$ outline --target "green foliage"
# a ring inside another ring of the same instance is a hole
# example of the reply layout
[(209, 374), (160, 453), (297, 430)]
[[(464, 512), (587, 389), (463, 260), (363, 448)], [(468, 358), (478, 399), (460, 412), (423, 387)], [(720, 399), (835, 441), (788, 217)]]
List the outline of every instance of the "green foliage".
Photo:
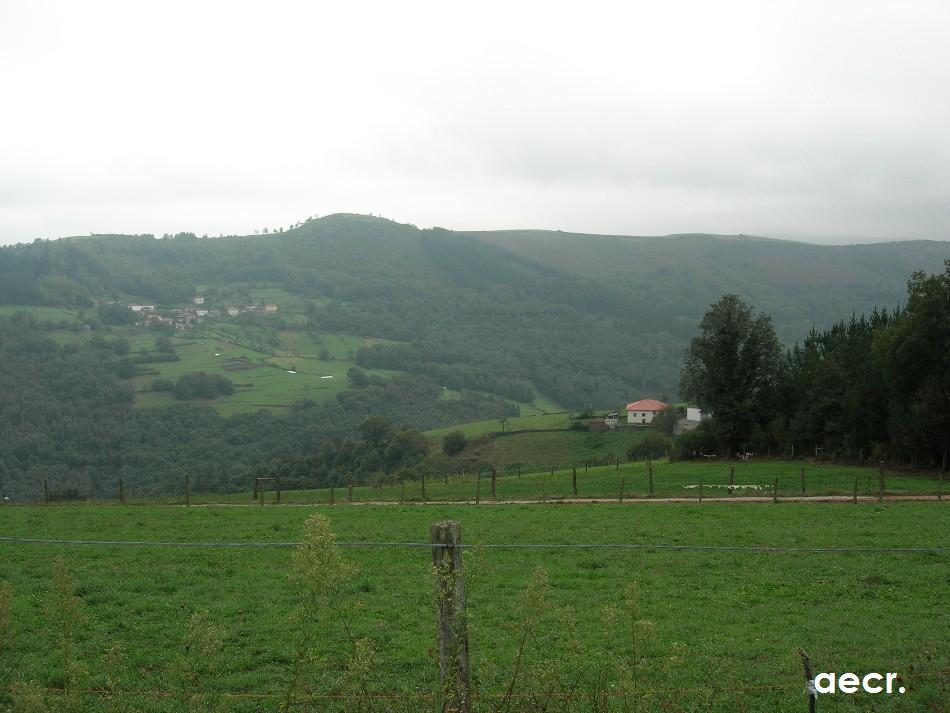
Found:
[(176, 382), (173, 391), (175, 398), (182, 400), (190, 400), (194, 398), (212, 399), (219, 395), (228, 395), (234, 392), (233, 383), (228, 379), (220, 375), (201, 372), (184, 374)]
[(454, 455), (460, 452), (464, 449), (468, 442), (467, 438), (463, 432), (459, 430), (455, 430), (445, 435), (442, 440), (442, 448), (444, 453), (448, 455)]
[(633, 443), (627, 450), (627, 457), (631, 460), (649, 459), (651, 460), (660, 458), (665, 456), (672, 450), (672, 441), (658, 432), (652, 431)]

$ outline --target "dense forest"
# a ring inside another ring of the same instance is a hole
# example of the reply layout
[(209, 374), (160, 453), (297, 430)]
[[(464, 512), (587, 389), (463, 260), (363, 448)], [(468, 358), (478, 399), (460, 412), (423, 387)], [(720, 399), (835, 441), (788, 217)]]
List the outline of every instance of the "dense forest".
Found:
[(783, 353), (768, 314), (755, 314), (737, 295), (726, 295), (709, 309), (688, 349), (682, 372), (682, 393), (700, 403), (713, 417), (698, 431), (680, 439), (679, 450), (685, 455), (704, 451), (741, 452), (813, 455), (852, 461), (882, 460), (914, 467), (947, 468), (950, 445), (950, 259), (942, 276), (916, 272), (909, 281), (906, 308), (892, 311), (882, 310), (844, 320), (825, 330), (813, 330), (802, 343)]

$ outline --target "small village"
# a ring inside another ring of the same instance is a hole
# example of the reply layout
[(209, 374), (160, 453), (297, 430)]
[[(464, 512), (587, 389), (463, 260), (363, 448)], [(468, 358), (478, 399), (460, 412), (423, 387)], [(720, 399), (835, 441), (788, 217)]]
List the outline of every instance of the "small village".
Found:
[(274, 315), (278, 313), (278, 305), (273, 303), (256, 302), (238, 307), (230, 305), (220, 308), (212, 308), (205, 306), (206, 298), (200, 294), (193, 297), (191, 306), (175, 308), (166, 310), (160, 309), (155, 305), (137, 304), (126, 304), (125, 306), (139, 317), (135, 322), (136, 326), (152, 326), (169, 327), (178, 330), (184, 330), (201, 324), (208, 320), (227, 318), (232, 319), (245, 315)]

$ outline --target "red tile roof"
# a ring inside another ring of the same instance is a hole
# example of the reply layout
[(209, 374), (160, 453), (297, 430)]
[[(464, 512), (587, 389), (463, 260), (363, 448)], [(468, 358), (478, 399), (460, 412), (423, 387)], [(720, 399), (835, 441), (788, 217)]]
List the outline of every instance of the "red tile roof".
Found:
[(666, 403), (653, 399), (644, 399), (628, 404), (626, 408), (627, 411), (662, 411), (666, 409), (668, 405)]

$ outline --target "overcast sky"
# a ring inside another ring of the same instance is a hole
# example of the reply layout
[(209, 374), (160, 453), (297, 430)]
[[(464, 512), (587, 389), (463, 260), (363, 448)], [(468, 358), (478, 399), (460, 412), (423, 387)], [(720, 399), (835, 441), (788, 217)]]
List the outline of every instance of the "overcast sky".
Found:
[(334, 212), (376, 213), (403, 222), (460, 229), (539, 228), (630, 234), (689, 232), (743, 233), (847, 241), (872, 238), (950, 238), (950, 1), (824, 0), (608, 3), (292, 2), (60, 2), (0, 0), (0, 244), (89, 232), (244, 234)]

